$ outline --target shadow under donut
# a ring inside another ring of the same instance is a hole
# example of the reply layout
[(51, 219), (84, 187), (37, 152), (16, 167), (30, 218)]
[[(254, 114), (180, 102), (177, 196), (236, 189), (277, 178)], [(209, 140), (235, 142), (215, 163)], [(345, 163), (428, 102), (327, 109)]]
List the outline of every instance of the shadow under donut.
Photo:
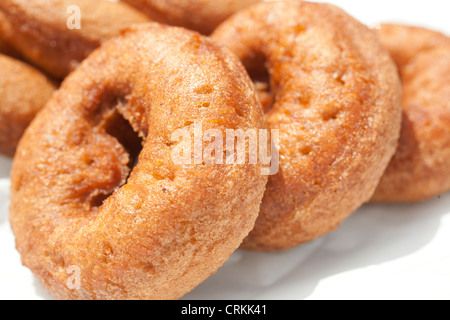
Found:
[(344, 222), (338, 230), (312, 242), (288, 251), (276, 253), (263, 253), (239, 251), (214, 275), (183, 298), (191, 299), (306, 299), (314, 292), (321, 281), (329, 277), (346, 272), (384, 263), (408, 256), (420, 250), (433, 240), (440, 226), (443, 217), (450, 214), (450, 193), (425, 203), (409, 205), (366, 205)]

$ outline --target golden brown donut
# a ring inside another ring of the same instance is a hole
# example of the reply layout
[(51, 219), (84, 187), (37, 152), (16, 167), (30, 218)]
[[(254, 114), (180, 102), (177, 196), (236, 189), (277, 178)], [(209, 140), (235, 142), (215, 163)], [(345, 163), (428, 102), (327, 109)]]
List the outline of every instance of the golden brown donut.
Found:
[(280, 129), (280, 172), (270, 178), (256, 226), (243, 245), (245, 249), (273, 251), (290, 248), (321, 236), (334, 229), (357, 208), (370, 199), (389, 161), (394, 153), (399, 135), (401, 118), (401, 87), (394, 63), (373, 32), (339, 9), (331, 5), (294, 1), (262, 3), (240, 12), (223, 23), (212, 35), (213, 39), (227, 46), (244, 62), (250, 73), (258, 79), (267, 71), (270, 77), (269, 89), (275, 103), (267, 111), (267, 120), (271, 129)]
[(426, 200), (450, 190), (450, 38), (440, 33), (416, 27), (393, 25), (383, 25), (378, 32), (383, 44), (391, 54), (397, 65), (403, 84), (403, 125), (398, 149), (379, 185), (374, 196), (373, 200), (377, 202), (413, 202)]
[[(184, 295), (217, 270), (239, 245), (254, 225), (267, 180), (261, 173), (262, 165), (198, 165), (194, 164), (178, 165), (172, 161), (171, 152), (176, 146), (171, 139), (172, 132), (183, 128), (192, 133), (193, 122), (203, 122), (203, 130), (216, 129), (224, 132), (226, 128), (261, 129), (267, 126), (252, 84), (244, 68), (232, 54), (222, 49), (207, 38), (187, 30), (153, 23), (134, 27), (121, 37), (110, 41), (92, 54), (64, 82), (59, 90), (35, 119), (19, 145), (12, 171), (10, 222), (16, 238), (16, 245), (24, 264), (30, 268), (52, 295), (61, 299), (175, 299)], [(134, 163), (136, 143), (126, 136), (127, 131), (133, 130), (145, 140), (138, 161), (131, 173), (128, 166)], [(70, 290), (66, 285), (69, 275), (66, 270), (72, 266), (80, 267), (80, 289)]]
[(10, 156), (13, 156), (19, 141), (25, 130), (36, 114), (45, 104), (50, 98), (55, 88), (53, 83), (37, 70), (21, 62), (9, 57), (0, 54), (0, 153)]
[(251, 5), (261, 1), (262, 0), (121, 0), (140, 10), (149, 16), (152, 20), (172, 25), (179, 26), (198, 31), (204, 34), (209, 34), (222, 22), (234, 13)]
[[(87, 56), (104, 41), (119, 34), (120, 30), (134, 23), (149, 22), (148, 18), (133, 8), (123, 3), (117, 3), (101, 0), (0, 0), (0, 10), (14, 30), (10, 45), (18, 51), (29, 61), (57, 79), (62, 79), (77, 66)], [(81, 29), (68, 29), (68, 21), (72, 22), (73, 13), (67, 9), (74, 4), (80, 8), (81, 24)]]

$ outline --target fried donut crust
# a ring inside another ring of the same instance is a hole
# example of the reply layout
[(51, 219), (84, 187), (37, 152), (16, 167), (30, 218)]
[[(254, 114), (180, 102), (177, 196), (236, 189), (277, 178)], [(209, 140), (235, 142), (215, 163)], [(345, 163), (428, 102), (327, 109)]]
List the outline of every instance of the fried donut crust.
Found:
[(0, 12), (0, 53), (12, 56), (16, 56), (17, 54), (16, 50), (14, 50), (11, 46), (9, 42), (10, 35), (12, 30), (6, 18), (2, 12)]
[(15, 152), (17, 145), (25, 130), (37, 113), (45, 104), (50, 98), (55, 89), (53, 82), (34, 68), (24, 63), (4, 55), (0, 54), (0, 153), (9, 156), (13, 156)]
[(235, 15), (218, 27), (211, 37), (232, 50), (243, 62), (251, 74), (262, 74), (267, 70), (270, 77), (270, 92), (274, 99), (274, 103), (266, 114), (269, 127), (280, 130), (280, 172), (270, 178), (255, 228), (244, 242), (243, 249), (273, 251), (287, 249), (315, 239), (337, 228), (339, 224), (360, 206), (370, 199), (389, 161), (394, 153), (399, 135), (401, 118), (401, 87), (394, 63), (373, 32), (339, 9), (331, 5), (294, 1), (264, 3), (254, 6)]
[[(10, 41), (10, 45), (23, 55), (29, 61), (56, 79), (62, 79), (96, 48), (103, 42), (119, 34), (120, 30), (134, 23), (141, 23), (150, 21), (147, 17), (138, 11), (124, 3), (117, 3), (101, 0), (1, 0), (0, 9), (15, 32)], [(81, 29), (68, 29), (68, 23), (71, 15), (67, 9), (73, 5), (80, 7), (81, 19)]]
[(403, 125), (398, 149), (379, 185), (373, 198), (373, 202), (415, 202), (427, 200), (450, 190), (450, 38), (440, 33), (418, 27), (395, 25), (382, 25), (378, 33), (383, 44), (391, 54), (397, 65), (403, 84)]
[(127, 3), (142, 11), (153, 20), (171, 25), (179, 26), (198, 31), (204, 34), (209, 34), (222, 22), (234, 13), (251, 5), (261, 1), (261, 0), (170, 0), (121, 0)]
[[(130, 28), (124, 35), (107, 43), (91, 55), (65, 81), (28, 129), (18, 148), (12, 171), (10, 221), (23, 262), (34, 273), (53, 296), (62, 299), (176, 299), (188, 292), (217, 270), (239, 245), (254, 225), (267, 180), (261, 173), (261, 165), (179, 164), (173, 163), (171, 153), (176, 144), (170, 137), (177, 129), (185, 129), (192, 133), (193, 122), (202, 121), (204, 130), (215, 129), (225, 132), (228, 128), (261, 129), (268, 127), (251, 81), (239, 60), (206, 37), (184, 29), (151, 23)], [(137, 164), (129, 175), (130, 156), (120, 138), (110, 134), (108, 128), (116, 128), (116, 117), (123, 117), (144, 140)], [(80, 289), (71, 290), (67, 287), (69, 266), (81, 268)], [(95, 204), (105, 197), (103, 204)]]

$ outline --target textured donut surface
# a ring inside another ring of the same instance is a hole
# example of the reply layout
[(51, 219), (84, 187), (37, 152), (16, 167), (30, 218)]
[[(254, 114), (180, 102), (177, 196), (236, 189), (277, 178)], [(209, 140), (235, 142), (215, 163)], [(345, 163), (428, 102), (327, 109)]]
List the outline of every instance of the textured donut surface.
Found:
[[(123, 3), (98, 0), (1, 0), (0, 4), (0, 12), (4, 15), (14, 32), (10, 40), (10, 45), (32, 63), (57, 79), (62, 79), (75, 68), (86, 57), (103, 42), (119, 34), (120, 30), (134, 23), (149, 22), (148, 18), (138, 11)], [(76, 22), (80, 22), (79, 30), (76, 25), (72, 26), (70, 22)]]
[(50, 98), (55, 89), (54, 84), (45, 76), (35, 69), (22, 62), (0, 54), (0, 153), (10, 156), (14, 155), (17, 145), (25, 130), (37, 113), (46, 103)]
[(440, 33), (421, 28), (396, 25), (384, 25), (378, 31), (381, 41), (391, 54), (397, 65), (403, 85), (403, 121), (399, 147), (379, 185), (373, 199), (378, 202), (414, 202), (427, 200), (450, 190), (450, 38)]
[[(370, 199), (389, 161), (394, 153), (399, 135), (401, 118), (401, 87), (395, 66), (385, 49), (381, 46), (374, 33), (341, 10), (331, 5), (294, 1), (262, 3), (238, 13), (219, 26), (211, 37), (229, 48), (242, 60), (252, 76), (258, 79), (270, 78), (270, 83), (266, 84), (265, 101), (273, 100), (273, 105), (266, 106), (268, 124), (273, 129), (279, 128), (280, 172), (270, 178), (255, 228), (244, 242), (243, 248), (258, 250), (274, 250), (287, 249), (314, 239), (334, 229), (357, 208)], [(266, 99), (268, 93), (273, 99)]]
[(262, 1), (260, 0), (169, 0), (122, 0), (139, 9), (150, 17), (152, 20), (172, 25), (179, 26), (198, 31), (204, 34), (209, 34), (222, 22), (234, 13), (253, 4)]
[(10, 37), (12, 32), (12, 29), (6, 18), (4, 14), (0, 11), (0, 53), (12, 56), (16, 56), (17, 54), (16, 50), (10, 45), (9, 40)]
[[(192, 133), (194, 123), (200, 121), (204, 130), (261, 129), (267, 126), (252, 83), (241, 63), (230, 53), (199, 34), (179, 28), (165, 27), (153, 23), (131, 28), (122, 36), (112, 40), (94, 52), (67, 78), (51, 100), (35, 119), (19, 145), (12, 171), (10, 222), (16, 238), (16, 245), (24, 264), (30, 268), (52, 295), (62, 299), (178, 299), (217, 270), (239, 246), (254, 225), (267, 181), (261, 174), (262, 165), (178, 164), (172, 160), (172, 151), (178, 141), (172, 141), (171, 134), (180, 128)], [(67, 270), (71, 267), (80, 268), (80, 289), (71, 289), (67, 284), (71, 275)], [(128, 132), (132, 131), (144, 140), (135, 168), (130, 171), (137, 153)]]

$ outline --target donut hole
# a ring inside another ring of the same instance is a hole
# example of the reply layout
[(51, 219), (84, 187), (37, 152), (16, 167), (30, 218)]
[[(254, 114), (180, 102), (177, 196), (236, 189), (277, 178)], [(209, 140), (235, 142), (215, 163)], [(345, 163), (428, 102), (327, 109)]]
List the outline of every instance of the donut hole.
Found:
[[(125, 119), (119, 111), (120, 108), (114, 107), (122, 103), (116, 99), (115, 102), (110, 101), (106, 104), (102, 104), (98, 109), (102, 112), (97, 116), (101, 117), (99, 128), (106, 134), (114, 138), (124, 149), (128, 156), (129, 160), (127, 164), (130, 172), (124, 181), (127, 181), (130, 173), (137, 163), (138, 159), (143, 147), (143, 140), (138, 133), (134, 130), (129, 121)], [(113, 194), (114, 190), (106, 191), (99, 190), (91, 194), (88, 202), (89, 208), (100, 208), (106, 200)], [(88, 166), (95, 163), (95, 159), (87, 158), (85, 161)]]
[(138, 158), (143, 146), (143, 140), (138, 133), (134, 131), (130, 123), (115, 109), (113, 109), (108, 116), (106, 116), (104, 120), (103, 127), (106, 133), (111, 136), (115, 138), (124, 148), (129, 155), (129, 159), (128, 168), (133, 169), (137, 163)]
[(263, 107), (264, 112), (266, 113), (271, 110), (273, 105), (274, 101), (274, 100), (273, 96), (271, 92), (269, 83), (265, 82), (260, 82), (256, 81), (258, 82), (254, 82), (257, 93), (260, 101)]
[(267, 65), (267, 60), (265, 56), (261, 53), (253, 53), (252, 56), (247, 59), (244, 59), (244, 64), (254, 84), (259, 98), (266, 113), (272, 108), (274, 101), (274, 95), (272, 91), (271, 80), (270, 74)]
[(92, 198), (90, 201), (90, 207), (92, 208), (96, 208), (100, 207), (109, 196), (111, 196), (112, 193), (107, 194), (103, 193), (101, 193), (93, 197)]

